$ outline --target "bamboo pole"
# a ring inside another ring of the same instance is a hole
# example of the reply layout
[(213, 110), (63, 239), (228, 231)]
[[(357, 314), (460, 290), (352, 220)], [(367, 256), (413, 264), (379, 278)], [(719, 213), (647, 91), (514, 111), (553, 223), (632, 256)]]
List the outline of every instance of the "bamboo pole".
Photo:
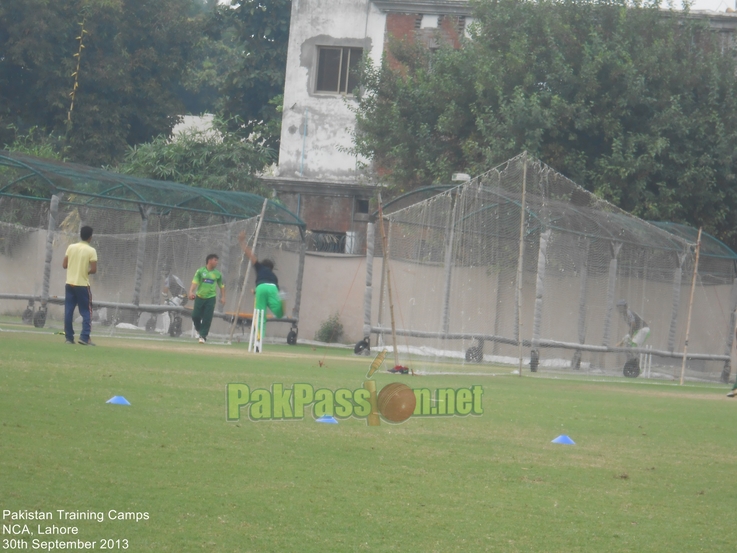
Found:
[(67, 122), (72, 123), (72, 114), (74, 106), (75, 98), (79, 85), (79, 76), (81, 65), (81, 58), (82, 52), (85, 47), (83, 44), (84, 35), (89, 33), (85, 29), (86, 17), (83, 17), (83, 21), (79, 24), (81, 28), (80, 35), (77, 39), (79, 41), (78, 52), (73, 56), (77, 58), (76, 71), (70, 76), (74, 77), (74, 83), (72, 92), (70, 93), (71, 101), (68, 113)]
[(366, 237), (366, 274), (364, 294), (364, 318), (363, 335), (370, 346), (370, 339), (371, 317), (373, 283), (373, 266), (375, 239), (374, 230), (374, 224), (370, 222), (367, 224)]
[[(247, 282), (250, 275), (251, 265), (250, 258), (249, 260), (243, 282), (242, 288), (236, 307), (229, 335), (228, 343), (232, 343), (232, 341), (236, 325), (238, 320), (243, 299), (247, 286)], [(254, 237), (254, 242), (252, 247), (253, 251), (256, 248), (261, 227), (264, 217), (266, 209), (268, 203), (268, 199), (265, 199), (262, 207)]]
[(693, 303), (696, 279), (699, 259), (702, 228), (700, 228), (698, 233), (696, 247), (696, 252), (691, 287), (689, 304), (687, 321), (686, 334), (683, 355), (680, 379), (680, 385), (684, 384), (685, 369), (686, 363), (691, 321)]
[[(388, 248), (388, 244), (385, 246), (382, 240), (382, 268), (379, 291), (378, 296), (379, 300), (378, 305), (377, 323), (379, 327), (383, 325), (383, 298), (385, 283), (385, 263), (384, 261), (385, 257), (389, 255)], [(384, 334), (378, 334), (376, 346), (384, 346)]]
[[(725, 384), (729, 383), (729, 379), (732, 367), (735, 366), (735, 357), (737, 352), (736, 348), (737, 344), (737, 339), (733, 339), (729, 355), (729, 360), (725, 362), (725, 367), (722, 373), (722, 380)], [(733, 338), (737, 337), (737, 311), (735, 311), (732, 316), (734, 323), (732, 331), (732, 336)], [(726, 373), (727, 366), (729, 369), (729, 373)]]
[(457, 195), (451, 194), (451, 202), (447, 225), (445, 250), (444, 273), (445, 280), (444, 284), (443, 303), (441, 325), (442, 330), (445, 334), (449, 332), (450, 305), (453, 259), (454, 235), (456, 219), (456, 211), (458, 200)]
[(379, 215), (380, 229), (382, 240), (383, 265), (385, 269), (387, 289), (390, 313), (390, 318), (392, 334), (392, 340), (394, 355), (395, 367), (399, 367), (399, 360), (397, 347), (396, 330), (392, 294), (390, 269), (388, 261), (387, 248), (387, 240), (384, 225), (382, 204), (381, 195), (379, 194), (378, 198), (379, 208)]
[(523, 266), (524, 244), (525, 211), (526, 209), (526, 191), (527, 169), (527, 152), (523, 152), (523, 171), (522, 188), (520, 226), (519, 251), (517, 273), (517, 310), (518, 314), (517, 321), (518, 325), (517, 330), (517, 335), (519, 346), (518, 352), (519, 364), (519, 376), (522, 377), (522, 367), (523, 363), (522, 354), (523, 347), (522, 330), (523, 325), (522, 320), (522, 284)]
[(46, 239), (45, 256), (41, 300), (41, 306), (45, 307), (49, 298), (51, 271), (51, 265), (53, 257), (53, 246), (54, 240), (58, 227), (58, 210), (61, 199), (61, 194), (57, 195), (52, 195), (49, 210), (48, 223)]

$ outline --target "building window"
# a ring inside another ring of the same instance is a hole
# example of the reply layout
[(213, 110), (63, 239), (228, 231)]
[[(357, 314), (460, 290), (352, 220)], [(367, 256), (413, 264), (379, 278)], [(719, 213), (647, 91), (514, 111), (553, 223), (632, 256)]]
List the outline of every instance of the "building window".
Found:
[(459, 16), (457, 19), (457, 23), (456, 30), (459, 36), (463, 36), (466, 30), (466, 17), (464, 16)]
[(360, 214), (369, 214), (369, 200), (356, 198), (355, 201), (355, 213)]
[(316, 91), (337, 94), (351, 94), (359, 83), (358, 72), (363, 52), (363, 48), (337, 47), (319, 47), (318, 52), (318, 61)]
[(426, 14), (422, 16), (420, 27), (422, 29), (437, 29), (440, 25), (443, 16), (435, 15), (430, 15)]

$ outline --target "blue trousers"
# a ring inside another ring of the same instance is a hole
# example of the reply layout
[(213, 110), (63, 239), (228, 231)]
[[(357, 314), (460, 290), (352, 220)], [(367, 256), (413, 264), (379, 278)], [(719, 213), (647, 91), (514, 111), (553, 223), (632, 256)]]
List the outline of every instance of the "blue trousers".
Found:
[(90, 341), (92, 308), (91, 303), (91, 292), (89, 287), (66, 284), (65, 289), (65, 330), (66, 340), (73, 341), (74, 337), (73, 321), (75, 308), (78, 308), (80, 314), (83, 320), (82, 327), (82, 331), (80, 335), (80, 340), (86, 342)]

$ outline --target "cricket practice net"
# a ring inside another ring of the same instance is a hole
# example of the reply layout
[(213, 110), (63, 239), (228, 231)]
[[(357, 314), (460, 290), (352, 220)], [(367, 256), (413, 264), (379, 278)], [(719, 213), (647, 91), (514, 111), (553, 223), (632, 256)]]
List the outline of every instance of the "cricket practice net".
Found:
[[(18, 314), (20, 300), (29, 302), (22, 312), (23, 321), (42, 328), (49, 320), (62, 320), (66, 278), (61, 263), (68, 245), (78, 241), (82, 225), (94, 228), (92, 244), (98, 251), (97, 273), (91, 277), (94, 321), (109, 327), (111, 333), (118, 328), (158, 330), (176, 337), (191, 326), (186, 298), (195, 270), (204, 265), (208, 254), (216, 254), (224, 277), (227, 303), (217, 308), (213, 333), (226, 332), (231, 319), (243, 327), (250, 321), (254, 295), (243, 292), (246, 262), (238, 244), (238, 233), (245, 232), (252, 247), (258, 236), (256, 255), (262, 259), (272, 257), (282, 278), (281, 287), (293, 293), (284, 321), (292, 325), (290, 344), (296, 341), (304, 255), (304, 222), (277, 202), (244, 192), (204, 189), (166, 181), (151, 180), (80, 165), (0, 150), (0, 314)], [(272, 332), (285, 325), (271, 325)], [(251, 277), (246, 292), (254, 285)], [(242, 294), (245, 302), (237, 306)]]
[[(141, 216), (100, 210), (88, 210), (81, 218), (79, 209), (60, 206), (55, 219), (59, 221), (54, 230), (0, 222), (0, 313), (21, 314), (26, 322), (42, 327), (48, 321), (62, 321), (65, 275), (62, 262), (67, 247), (79, 240), (79, 229), (83, 224), (94, 228), (91, 244), (98, 251), (98, 271), (90, 277), (94, 309), (92, 320), (107, 328), (94, 330), (96, 334), (136, 328), (177, 336), (191, 329), (191, 321), (179, 307), (191, 308), (192, 301), (176, 297), (188, 293), (195, 270), (205, 265), (206, 255), (213, 253), (219, 256), (218, 270), (223, 274), (227, 300), (224, 306), (218, 303), (212, 334), (228, 335), (234, 313), (250, 315), (253, 309), (255, 272), (251, 270), (241, 306), (237, 309), (248, 263), (238, 244), (238, 234), (243, 231), (252, 246), (256, 235), (259, 217), (191, 228), (170, 228), (189, 223), (188, 217), (176, 219), (151, 215), (142, 220)], [(283, 275), (280, 286), (288, 295), (286, 316), (295, 331), (299, 314), (300, 268), (304, 261), (304, 244), (299, 227), (281, 225), (265, 221), (260, 228), (255, 252), (260, 259), (272, 258), (279, 276)], [(290, 328), (284, 325), (270, 325), (269, 336), (286, 336)], [(238, 337), (242, 336), (249, 319), (239, 317)], [(175, 311), (180, 311), (179, 328), (170, 328)], [(42, 223), (49, 215), (46, 209), (38, 218)], [(127, 228), (138, 232), (124, 232)], [(25, 306), (17, 300), (29, 302)]]
[[(692, 304), (689, 297), (696, 259), (695, 239), (691, 240), (637, 218), (599, 198), (537, 160), (524, 153), (466, 183), (384, 216), (387, 264), (383, 263), (381, 219), (368, 232), (374, 246), (367, 253), (367, 279), (363, 347), (369, 346), (370, 334), (378, 335), (379, 344), (391, 345), (390, 314), (393, 307), (398, 348), (405, 362), (420, 368), (427, 359), (455, 359), (477, 371), (494, 364), (516, 365), (521, 357), (527, 371), (566, 371), (579, 375), (646, 376), (670, 379), (680, 377), (690, 309), (691, 315), (685, 376), (691, 380), (727, 380), (730, 375), (737, 295), (734, 253), (715, 239), (703, 236)], [(374, 259), (383, 270), (373, 272)], [(387, 301), (390, 286), (394, 305)], [(371, 300), (377, 289), (379, 302)]]

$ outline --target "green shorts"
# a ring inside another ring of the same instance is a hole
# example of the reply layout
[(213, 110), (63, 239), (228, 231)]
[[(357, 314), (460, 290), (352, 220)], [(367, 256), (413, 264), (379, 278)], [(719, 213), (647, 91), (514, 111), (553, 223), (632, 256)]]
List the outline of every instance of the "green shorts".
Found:
[(283, 303), (279, 294), (278, 288), (275, 284), (267, 283), (262, 283), (256, 287), (255, 296), (255, 309), (260, 309), (265, 311), (268, 308), (276, 318), (280, 318), (284, 316), (284, 312)]
[(266, 316), (266, 311), (267, 307), (277, 319), (283, 317), (284, 313), (283, 303), (279, 294), (278, 288), (275, 284), (267, 283), (262, 283), (256, 287), (255, 296), (255, 301), (254, 310), (264, 310), (264, 318), (259, 326), (261, 334), (265, 336)]

